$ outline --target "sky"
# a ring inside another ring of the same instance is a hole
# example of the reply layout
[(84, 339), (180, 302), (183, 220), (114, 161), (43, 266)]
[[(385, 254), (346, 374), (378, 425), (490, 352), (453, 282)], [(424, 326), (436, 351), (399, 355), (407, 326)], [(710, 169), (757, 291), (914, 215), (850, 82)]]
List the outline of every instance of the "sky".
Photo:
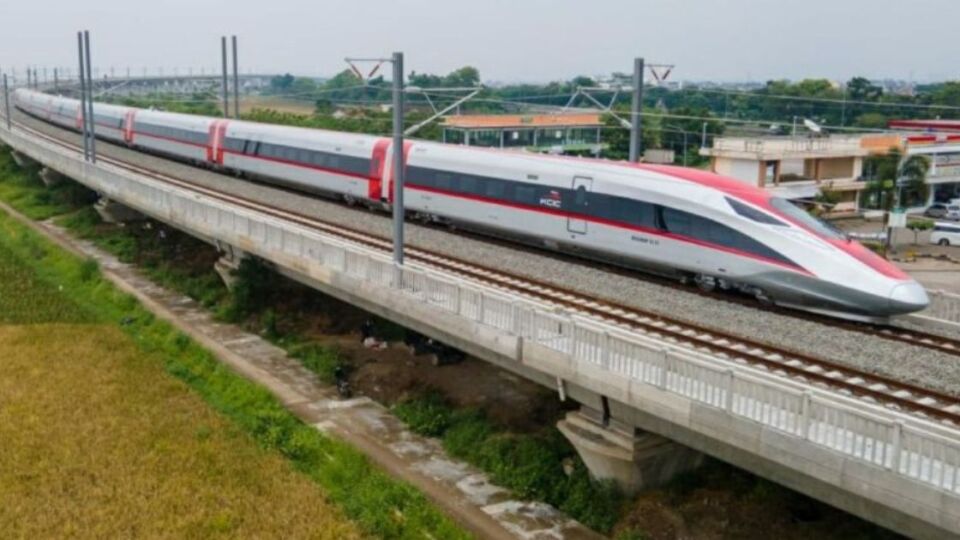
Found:
[(112, 67), (119, 75), (131, 67), (133, 74), (162, 67), (166, 73), (220, 69), (220, 35), (238, 35), (241, 71), (331, 75), (345, 68), (345, 56), (387, 56), (393, 51), (404, 51), (407, 71), (443, 74), (466, 64), (478, 67), (485, 82), (566, 80), (580, 74), (593, 76), (632, 70), (632, 58), (642, 56), (649, 63), (676, 64), (671, 79), (735, 81), (821, 77), (842, 81), (856, 75), (919, 81), (960, 79), (957, 38), (960, 0), (548, 0), (152, 0), (5, 0), (0, 7), (0, 70), (15, 67), (21, 78), (26, 65), (77, 68), (76, 30), (90, 29), (94, 64), (105, 74)]

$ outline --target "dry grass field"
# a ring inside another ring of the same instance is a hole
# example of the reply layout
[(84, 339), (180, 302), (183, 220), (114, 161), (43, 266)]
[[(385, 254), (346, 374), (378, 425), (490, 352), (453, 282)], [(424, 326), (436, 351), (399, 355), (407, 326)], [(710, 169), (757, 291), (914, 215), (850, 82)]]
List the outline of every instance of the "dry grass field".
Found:
[(296, 114), (304, 114), (308, 115), (313, 114), (315, 108), (315, 104), (308, 100), (292, 99), (274, 96), (243, 96), (240, 101), (240, 105), (241, 113), (245, 114), (255, 109), (269, 109)]
[(184, 383), (164, 372), (162, 364), (142, 351), (116, 323), (99, 323), (64, 296), (58, 287), (38, 279), (0, 245), (0, 531), (3, 538), (118, 537), (211, 537), (358, 538), (358, 530), (326, 499), (317, 485), (278, 453), (261, 447), (247, 433), (213, 410)]

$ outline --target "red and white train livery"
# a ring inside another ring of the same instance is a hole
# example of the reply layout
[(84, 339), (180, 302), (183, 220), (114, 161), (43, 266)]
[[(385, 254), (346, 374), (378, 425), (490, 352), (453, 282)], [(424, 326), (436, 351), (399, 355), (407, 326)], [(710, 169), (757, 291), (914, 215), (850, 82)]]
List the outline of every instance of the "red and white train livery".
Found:
[[(695, 281), (704, 288), (735, 288), (779, 305), (855, 318), (879, 319), (920, 310), (929, 304), (924, 288), (895, 266), (792, 204), (760, 189), (717, 175), (692, 169), (480, 149), (418, 141), (407, 143), (405, 206), (412, 213), (595, 258), (663, 272)], [(389, 207), (392, 198), (391, 163), (394, 150), (389, 138), (255, 123), (98, 104), (93, 105), (97, 137), (301, 190), (365, 203), (374, 207)], [(21, 89), (15, 92), (15, 106), (39, 119), (77, 130), (80, 125), (79, 101)]]

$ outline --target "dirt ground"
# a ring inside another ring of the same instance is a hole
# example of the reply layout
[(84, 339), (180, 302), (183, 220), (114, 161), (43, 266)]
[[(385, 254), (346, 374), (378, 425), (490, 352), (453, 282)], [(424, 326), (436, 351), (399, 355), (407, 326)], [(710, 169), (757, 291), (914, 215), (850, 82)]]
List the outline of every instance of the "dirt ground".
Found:
[[(347, 367), (352, 390), (386, 405), (391, 405), (407, 397), (428, 389), (438, 390), (457, 406), (483, 409), (491, 421), (517, 432), (533, 432), (556, 422), (564, 411), (556, 393), (481, 360), (469, 357), (458, 363), (436, 366), (432, 354), (415, 355), (402, 341), (403, 330), (390, 323), (377, 319), (354, 307), (305, 289), (301, 295), (292, 290), (286, 297), (300, 300), (284, 305), (285, 313), (278, 313), (278, 319), (294, 326), (282, 331), (294, 330), (321, 344), (336, 348)], [(387, 341), (386, 349), (363, 347), (359, 328), (367, 318), (374, 320), (376, 338)], [(287, 287), (300, 288), (297, 284), (287, 283)]]

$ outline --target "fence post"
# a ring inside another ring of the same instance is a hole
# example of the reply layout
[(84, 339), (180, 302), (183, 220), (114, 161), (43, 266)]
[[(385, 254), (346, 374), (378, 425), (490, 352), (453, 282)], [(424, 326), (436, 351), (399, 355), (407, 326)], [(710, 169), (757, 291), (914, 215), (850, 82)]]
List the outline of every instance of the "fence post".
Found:
[(805, 390), (802, 395), (800, 428), (802, 429), (802, 436), (806, 441), (810, 436), (810, 421), (812, 401), (812, 394), (809, 390)]
[(725, 398), (724, 410), (733, 413), (735, 384), (735, 370), (728, 368), (727, 371), (727, 392)]
[(511, 330), (514, 335), (519, 336), (522, 334), (521, 324), (520, 317), (520, 306), (518, 302), (511, 302), (511, 311), (512, 323)]
[(902, 421), (898, 420), (893, 423), (893, 430), (891, 447), (891, 459), (888, 468), (894, 472), (899, 474), (900, 466), (900, 458), (902, 447), (903, 429), (904, 425)]
[(459, 284), (455, 284), (454, 307), (454, 311), (457, 315), (461, 315), (461, 298), (462, 286)]
[(661, 369), (659, 379), (657, 383), (658, 387), (665, 390), (667, 389), (667, 374), (669, 367), (668, 368), (669, 353), (669, 349), (662, 349), (661, 362)]
[(601, 348), (601, 364), (605, 370), (610, 370), (610, 336), (609, 332), (605, 331), (601, 335), (600, 343), (599, 345)]

